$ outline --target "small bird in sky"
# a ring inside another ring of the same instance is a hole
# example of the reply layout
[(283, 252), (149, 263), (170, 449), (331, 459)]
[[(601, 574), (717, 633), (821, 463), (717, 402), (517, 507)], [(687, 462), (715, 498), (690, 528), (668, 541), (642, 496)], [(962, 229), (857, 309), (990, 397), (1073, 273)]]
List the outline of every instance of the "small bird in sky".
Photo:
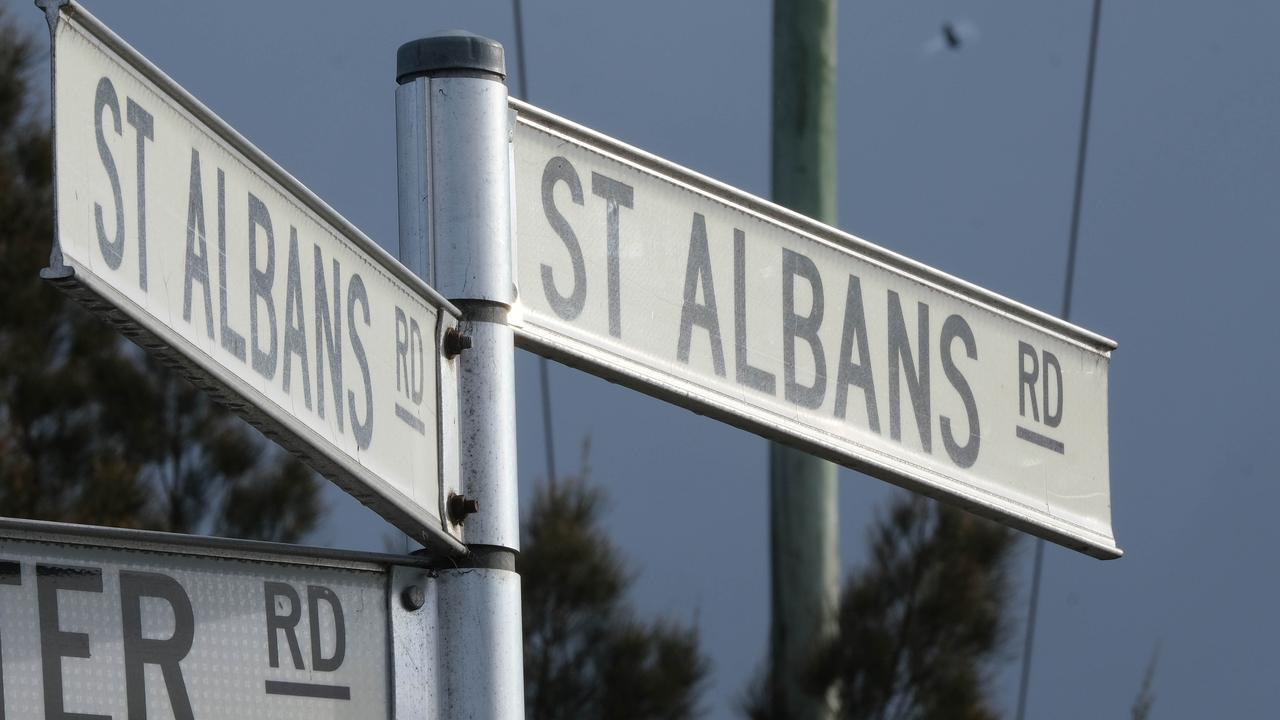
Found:
[(957, 52), (963, 47), (973, 43), (978, 39), (979, 33), (976, 25), (970, 21), (966, 20), (955, 21), (947, 20), (941, 24), (941, 32), (929, 38), (922, 46), (921, 50), (923, 56), (931, 56), (945, 50)]
[(954, 25), (949, 21), (943, 23), (942, 28), (943, 37), (947, 47), (953, 50), (958, 49), (961, 43), (961, 39)]

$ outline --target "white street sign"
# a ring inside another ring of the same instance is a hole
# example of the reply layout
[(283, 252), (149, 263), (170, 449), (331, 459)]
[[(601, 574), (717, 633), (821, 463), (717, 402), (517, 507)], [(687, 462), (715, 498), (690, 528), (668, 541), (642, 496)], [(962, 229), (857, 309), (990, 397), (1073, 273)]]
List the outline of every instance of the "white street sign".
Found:
[[(0, 529), (0, 718), (73, 717), (89, 720), (112, 718), (241, 719), (390, 718), (394, 698), (406, 699), (400, 684), (418, 685), (431, 668), (416, 667), (416, 676), (400, 678), (395, 655), (430, 639), (409, 637), (427, 626), (413, 624), (395, 592), (403, 582), (427, 583), (425, 569), (390, 567), (390, 557), (305, 554), (293, 547), (7, 520)], [(428, 699), (420, 716), (433, 717)]]
[(457, 310), (83, 9), (74, 4), (61, 7), (54, 32), (54, 103), (57, 242), (45, 277), (112, 320), (139, 343), (181, 366), (194, 380), (412, 536), (439, 549), (463, 550), (441, 504), (456, 481), (456, 364), (441, 355), (442, 337), (457, 325)]
[(1120, 556), (1111, 528), (1108, 455), (1107, 374), (1113, 342), (640, 151), (521, 102), (511, 101), (518, 118), (514, 133), (518, 307), (515, 332), (522, 347), (925, 494), (950, 501), (1101, 559)]

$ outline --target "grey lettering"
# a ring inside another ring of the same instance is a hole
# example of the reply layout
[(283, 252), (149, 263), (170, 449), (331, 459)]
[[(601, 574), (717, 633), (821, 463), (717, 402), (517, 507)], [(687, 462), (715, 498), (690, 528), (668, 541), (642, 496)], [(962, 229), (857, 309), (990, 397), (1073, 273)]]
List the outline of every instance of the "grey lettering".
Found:
[[(1043, 371), (1042, 379), (1043, 385), (1043, 399), (1044, 423), (1050, 427), (1058, 427), (1061, 422), (1064, 398), (1064, 391), (1062, 373), (1059, 362), (1055, 355), (1046, 350), (1042, 351)], [(1050, 411), (1050, 368), (1052, 368), (1055, 379), (1054, 383), (1057, 395), (1057, 404), (1054, 410)]]
[(305, 406), (309, 411), (312, 407), (309, 362), (306, 349), (305, 324), (305, 309), (303, 303), (296, 227), (290, 226), (290, 234), (287, 267), (286, 296), (286, 318), (283, 343), (284, 359), (282, 386), (284, 392), (289, 394), (292, 368), (293, 364), (291, 356), (297, 355), (300, 360)]
[[(278, 643), (279, 635), (283, 631), (295, 668), (301, 670), (305, 669), (300, 647), (296, 635), (296, 628), (301, 618), (301, 601), (295, 589), (286, 583), (267, 581), (264, 585), (265, 610), (269, 665), (273, 668), (280, 668)], [(284, 607), (287, 601), (287, 611)]]
[[(263, 202), (250, 192), (248, 198), (249, 265), (250, 285), (250, 333), (252, 344), (252, 368), (266, 379), (273, 379), (278, 363), (278, 349), (277, 320), (272, 290), (275, 266), (274, 237), (270, 215)], [(259, 299), (265, 304), (270, 335), (269, 351), (263, 350), (260, 345), (259, 316)], [(260, 226), (265, 233), (266, 267), (260, 270), (258, 266), (258, 230)]]
[[(1039, 422), (1039, 413), (1036, 400), (1035, 387), (1039, 374), (1038, 358), (1034, 348), (1025, 342), (1019, 341), (1019, 411), (1022, 416), (1026, 415), (1026, 401), (1029, 397), (1033, 419)], [(1030, 360), (1030, 367), (1027, 366), (1026, 360)]]
[(88, 659), (91, 655), (87, 633), (63, 631), (60, 626), (58, 592), (64, 590), (69, 591), (102, 593), (102, 570), (92, 567), (73, 567), (50, 565), (36, 565), (38, 617), (45, 716), (48, 720), (110, 720), (109, 715), (103, 715), (66, 712), (63, 689), (62, 658), (67, 657)]
[(373, 408), (371, 375), (364, 347), (356, 329), (355, 306), (357, 302), (362, 306), (364, 325), (370, 326), (370, 307), (366, 289), (360, 274), (353, 273), (349, 279), (347, 306), (349, 336), (354, 354), (362, 376), (365, 400), (365, 421), (361, 421), (356, 409), (355, 393), (348, 390), (348, 408), (352, 422), (353, 432), (359, 449), (367, 448), (371, 442), (373, 430)]
[[(122, 570), (119, 577), (122, 611), (123, 647), (128, 720), (146, 720), (145, 665), (158, 665), (161, 671), (175, 720), (194, 720), (194, 714), (179, 663), (191, 652), (194, 639), (194, 616), (190, 599), (181, 585), (173, 578), (162, 574)], [(141, 602), (143, 597), (164, 600), (170, 607), (174, 616), (174, 632), (168, 639), (147, 638), (142, 635)]]
[(621, 337), (620, 320), (620, 240), (619, 217), (620, 207), (632, 208), (634, 196), (632, 187), (621, 182), (592, 171), (592, 194), (606, 199), (607, 243), (607, 254), (608, 262), (607, 275), (609, 322), (610, 334), (615, 337)]
[(331, 315), (326, 285), (322, 252), (320, 246), (314, 246), (315, 303), (316, 313), (315, 323), (317, 368), (317, 410), (321, 419), (325, 418), (325, 381), (324, 372), (326, 353), (329, 360), (330, 374), (338, 431), (343, 431), (343, 408), (342, 327), (340, 265), (337, 259), (332, 260), (334, 294)]
[(976, 340), (968, 323), (960, 315), (951, 315), (944, 321), (940, 338), (941, 359), (944, 373), (961, 398), (966, 412), (969, 434), (965, 444), (961, 445), (953, 438), (951, 419), (944, 415), (940, 416), (940, 426), (943, 442), (949, 456), (958, 467), (967, 468), (975, 464), (980, 448), (981, 432), (975, 398), (969, 383), (954, 362), (952, 355), (952, 341), (959, 338), (964, 345), (966, 356), (972, 360), (977, 360)]
[[(834, 412), (836, 418), (844, 419), (846, 414), (849, 385), (854, 385), (863, 390), (868, 426), (874, 433), (881, 434), (873, 370), (871, 362), (863, 301), (859, 277), (850, 274), (846, 296), (844, 324), (837, 368), (837, 381)], [(855, 342), (857, 347), (858, 363), (851, 362)]]
[(98, 240), (101, 253), (108, 267), (113, 270), (118, 269), (123, 259), (124, 241), (124, 225), (123, 204), (118, 170), (106, 141), (102, 119), (102, 113), (104, 109), (110, 110), (116, 135), (122, 135), (121, 116), (118, 97), (113, 85), (105, 75), (98, 82), (96, 88), (94, 114), (96, 138), (99, 155), (111, 187), (115, 209), (115, 230), (114, 239), (108, 239), (103, 218), (103, 208), (98, 202), (94, 202), (94, 211)]
[(243, 362), (246, 358), (245, 339), (230, 326), (228, 314), (227, 252), (226, 241), (225, 182), (225, 175), (223, 169), (217, 169), (217, 194), (219, 273), (220, 338), (223, 349), (232, 354)]
[(193, 148), (191, 156), (184, 284), (183, 321), (191, 323), (192, 297), (193, 283), (198, 282), (202, 285), (204, 304), (204, 314), (208, 338), (213, 339), (213, 316), (209, 272), (200, 159), (198, 151)]
[[(823, 284), (818, 269), (811, 259), (806, 256), (783, 248), (783, 341), (785, 397), (788, 402), (807, 408), (819, 408), (824, 400), (827, 380), (825, 353), (818, 333), (824, 316), (824, 297)], [(797, 337), (803, 340), (809, 345), (813, 357), (815, 370), (814, 380), (811, 386), (801, 385), (796, 378), (795, 350)], [(812, 304), (809, 314), (805, 316), (798, 315), (795, 310), (795, 280), (797, 276), (803, 277), (811, 286)]]
[(905, 375), (922, 447), (925, 452), (931, 452), (930, 362), (929, 355), (929, 328), (928, 305), (922, 302), (918, 302), (918, 359), (913, 357), (898, 293), (890, 290), (888, 296), (889, 382), (890, 421), (890, 434), (892, 439), (901, 441), (901, 401), (899, 368)]
[(735, 227), (734, 232), (734, 308), (735, 330), (735, 374), (738, 383), (770, 395), (776, 393), (776, 379), (773, 374), (763, 369), (750, 365), (748, 355), (748, 346), (746, 298), (746, 274), (745, 263), (746, 247), (745, 232)]
[[(726, 375), (725, 363), (707, 236), (704, 215), (694, 212), (684, 287), (677, 355), (680, 362), (689, 363), (692, 328), (695, 324), (707, 330), (715, 373), (722, 377)], [(702, 287), (704, 303), (697, 303), (698, 285)]]
[(139, 272), (139, 288), (145, 292), (147, 288), (147, 262), (145, 160), (145, 141), (153, 139), (154, 124), (152, 115), (146, 111), (131, 98), (127, 98), (126, 108), (127, 122), (135, 128), (136, 142), (138, 238)]
[(541, 197), (545, 217), (570, 254), (574, 279), (572, 292), (567, 296), (560, 293), (554, 280), (552, 268), (545, 263), (541, 265), (541, 277), (545, 296), (549, 304), (559, 317), (568, 320), (576, 319), (584, 309), (587, 287), (587, 280), (582, 250), (576, 235), (566, 219), (555, 205), (554, 190), (557, 182), (565, 182), (569, 187), (572, 201), (579, 206), (584, 204), (582, 184), (575, 170), (566, 158), (556, 156), (549, 161), (544, 169), (541, 185)]
[(297, 682), (266, 680), (264, 684), (264, 690), (267, 695), (277, 695), (335, 700), (351, 700), (350, 686), (333, 685), (305, 682)]
[(403, 374), (403, 390), (406, 397), (410, 396), (411, 390), (409, 348), (409, 334), (407, 317), (401, 308), (397, 306), (395, 310), (396, 345), (396, 385), (397, 391), (402, 390), (402, 372)]
[[(329, 672), (337, 670), (341, 665), (345, 656), (345, 625), (342, 607), (338, 597), (331, 589), (321, 586), (308, 586), (307, 592), (308, 598), (311, 647), (312, 671)], [(328, 657), (324, 657), (321, 640), (319, 608), (320, 601), (329, 606), (334, 624), (335, 642), (332, 654)]]
[(411, 401), (416, 404), (421, 404), (424, 392), (424, 381), (426, 356), (422, 333), (416, 318), (410, 318), (409, 334), (412, 359), (410, 366), (412, 371), (411, 382)]

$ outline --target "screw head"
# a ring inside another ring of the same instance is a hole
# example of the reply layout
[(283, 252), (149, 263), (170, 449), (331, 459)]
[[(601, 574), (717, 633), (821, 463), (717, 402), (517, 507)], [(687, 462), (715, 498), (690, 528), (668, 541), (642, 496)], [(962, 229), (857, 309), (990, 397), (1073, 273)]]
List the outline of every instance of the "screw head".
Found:
[(457, 356), (464, 350), (469, 349), (473, 346), (473, 340), (469, 335), (465, 335), (455, 327), (451, 327), (446, 330), (443, 348), (446, 357), (451, 359)]
[(416, 611), (420, 609), (424, 606), (426, 601), (425, 590), (419, 585), (410, 585), (403, 590), (401, 594), (401, 601), (404, 608), (409, 611)]
[(447, 500), (446, 508), (450, 521), (455, 524), (460, 524), (470, 515), (478, 512), (480, 508), (478, 500), (457, 494), (451, 494)]

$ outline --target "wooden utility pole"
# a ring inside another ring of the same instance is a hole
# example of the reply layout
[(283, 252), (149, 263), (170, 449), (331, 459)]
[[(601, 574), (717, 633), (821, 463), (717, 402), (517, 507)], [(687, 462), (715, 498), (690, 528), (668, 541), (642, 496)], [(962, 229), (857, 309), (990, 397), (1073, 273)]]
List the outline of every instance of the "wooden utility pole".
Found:
[[(771, 555), (770, 693), (774, 718), (817, 720), (833, 717), (834, 700), (806, 692), (802, 677), (817, 642), (833, 633), (838, 588), (837, 511), (836, 466), (797, 450), (773, 443), (770, 448)], [(772, 110), (772, 199), (785, 207), (831, 225), (836, 225), (836, 153), (835, 136), (836, 0), (775, 0), (773, 16)]]

